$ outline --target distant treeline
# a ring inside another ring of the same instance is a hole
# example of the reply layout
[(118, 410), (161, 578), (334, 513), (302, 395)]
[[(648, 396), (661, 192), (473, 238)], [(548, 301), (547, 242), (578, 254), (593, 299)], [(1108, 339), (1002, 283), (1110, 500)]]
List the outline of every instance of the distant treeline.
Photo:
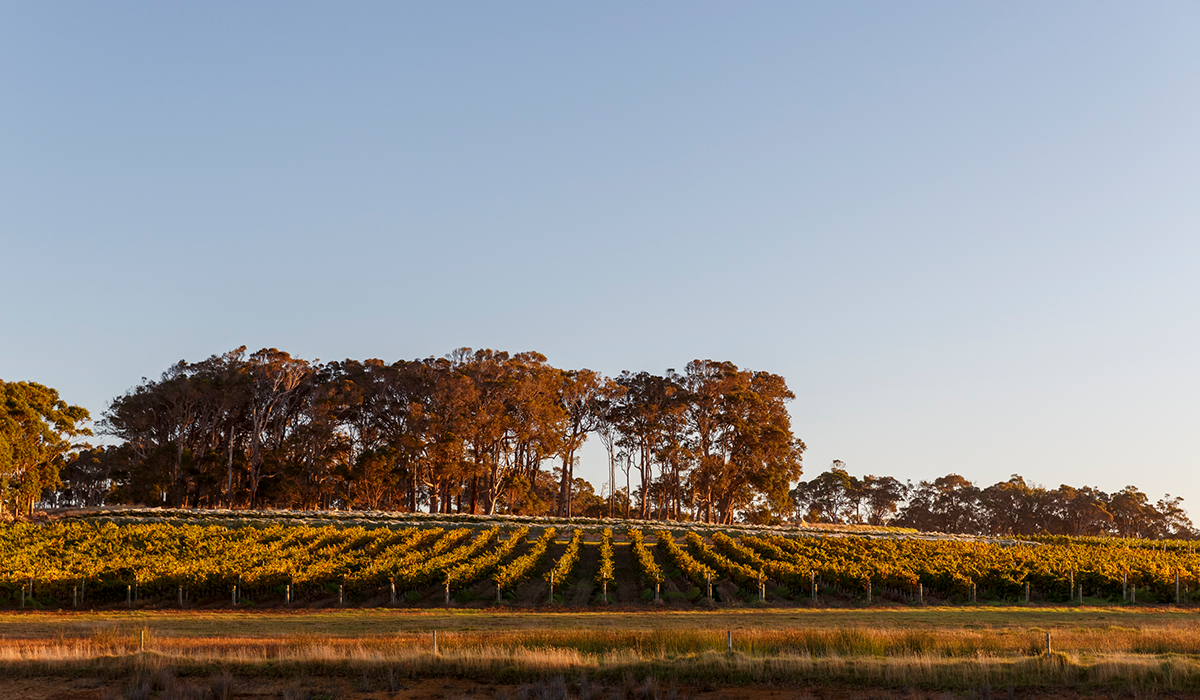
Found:
[(849, 475), (843, 462), (835, 461), (830, 469), (810, 481), (800, 483), (791, 493), (798, 512), (809, 521), (904, 526), (926, 531), (988, 535), (1031, 535), (1112, 536), (1144, 538), (1195, 537), (1193, 526), (1182, 507), (1182, 498), (1167, 496), (1155, 503), (1133, 485), (1111, 494), (1089, 487), (1076, 488), (1064, 484), (1053, 490), (1027, 483), (1019, 474), (982, 489), (956, 473), (914, 485), (890, 477), (866, 476), (861, 479)]
[[(800, 475), (803, 444), (793, 436), (785, 403), (793, 397), (782, 376), (710, 360), (694, 360), (680, 373), (624, 372), (612, 379), (587, 369), (567, 370), (551, 367), (540, 353), (460, 349), (445, 357), (387, 363), (380, 360), (311, 363), (272, 348), (247, 355), (242, 348), (195, 363), (180, 361), (155, 380), (146, 380), (112, 402), (99, 423), (101, 433), (121, 440), (121, 445), (85, 451), (64, 471), (63, 486), (47, 497), (55, 504), (116, 503), (203, 507), (357, 508), (439, 512), (606, 515), (730, 522), (747, 512), (784, 513), (790, 511), (789, 489)], [(574, 473), (579, 447), (593, 433), (603, 443), (609, 459), (609, 478), (600, 493)]]
[[(8, 513), (27, 512), (38, 501), (50, 506), (120, 504), (184, 507), (347, 509), (574, 516), (768, 523), (797, 520), (903, 526), (958, 533), (1108, 535), (1143, 537), (1190, 536), (1192, 527), (1177, 497), (1154, 502), (1132, 485), (1111, 495), (1090, 487), (1046, 489), (1028, 485), (1020, 476), (982, 489), (955, 474), (915, 485), (887, 476), (851, 477), (841, 462), (809, 482), (799, 482), (804, 444), (793, 435), (785, 403), (794, 398), (782, 376), (711, 360), (693, 360), (680, 372), (624, 372), (611, 379), (591, 370), (555, 369), (540, 353), (460, 349), (445, 357), (414, 360), (309, 362), (272, 348), (247, 355), (245, 347), (198, 362), (181, 361), (113, 400), (98, 422), (99, 432), (120, 442), (95, 448), (83, 442), (88, 411), (62, 402), (54, 390), (31, 382), (0, 383), (5, 403), (0, 425), (0, 500)], [(579, 449), (590, 435), (598, 439), (607, 454), (608, 474), (599, 489), (574, 474)]]

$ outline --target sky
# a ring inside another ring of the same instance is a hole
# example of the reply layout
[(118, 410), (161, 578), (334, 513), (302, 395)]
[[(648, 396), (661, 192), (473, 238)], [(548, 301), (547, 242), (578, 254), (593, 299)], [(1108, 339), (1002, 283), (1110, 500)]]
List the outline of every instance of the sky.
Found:
[[(179, 360), (197, 361), (239, 346), (276, 347), (308, 360), (439, 357), (460, 346), (543, 352), (556, 367), (661, 372), (706, 357), (783, 375), (797, 396), (790, 408), (809, 479), (840, 458), (851, 472), (925, 481), (953, 472), (985, 486), (1018, 473), (1034, 484), (1092, 485), (1111, 492), (1133, 483), (1153, 498), (1178, 494), (1199, 517), (1200, 331), (1200, 4), (1181, 2), (794, 2), (84, 3), (12, 1), (0, 4), (0, 379), (39, 381), (99, 416), (112, 398)], [(605, 458), (592, 444), (578, 471), (600, 486)]]

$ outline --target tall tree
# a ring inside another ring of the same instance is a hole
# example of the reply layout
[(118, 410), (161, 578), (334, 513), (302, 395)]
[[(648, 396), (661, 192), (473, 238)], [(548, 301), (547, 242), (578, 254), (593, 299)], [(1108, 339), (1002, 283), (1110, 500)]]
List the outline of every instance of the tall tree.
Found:
[(69, 456), (82, 447), (77, 441), (93, 433), (82, 424), (89, 419), (88, 411), (60, 400), (57, 390), (32, 382), (5, 382), (0, 380), (0, 504), (8, 514), (32, 512), (35, 503), (46, 489), (52, 489), (61, 485), (60, 473)]

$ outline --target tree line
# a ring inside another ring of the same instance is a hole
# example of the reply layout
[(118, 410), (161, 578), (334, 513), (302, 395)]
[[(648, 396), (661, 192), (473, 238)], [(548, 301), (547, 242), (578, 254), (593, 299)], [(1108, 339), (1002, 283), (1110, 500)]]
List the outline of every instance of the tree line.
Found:
[(1062, 485), (1054, 489), (1030, 484), (1020, 475), (982, 488), (955, 473), (913, 485), (889, 476), (868, 475), (860, 479), (849, 474), (842, 461), (834, 461), (829, 469), (812, 480), (800, 483), (790, 492), (798, 513), (811, 522), (854, 523), (910, 527), (925, 531), (987, 535), (1031, 535), (1114, 536), (1139, 538), (1196, 537), (1193, 525), (1182, 506), (1182, 498), (1168, 495), (1154, 503), (1133, 485), (1110, 494), (1096, 488)]
[[(126, 504), (214, 508), (374, 509), (439, 513), (497, 513), (778, 524), (798, 521), (905, 526), (922, 530), (997, 535), (1048, 534), (1146, 537), (1191, 536), (1192, 526), (1178, 496), (1153, 502), (1133, 485), (1111, 494), (1087, 486), (1051, 489), (1029, 484), (1020, 476), (982, 488), (956, 474), (914, 484), (889, 476), (852, 477), (841, 462), (809, 481), (800, 481), (804, 443), (793, 435), (786, 405), (794, 396), (781, 376), (712, 360), (693, 360), (680, 372), (623, 372), (612, 378), (591, 370), (555, 369), (541, 353), (459, 349), (446, 356), (388, 363), (378, 359), (310, 362), (273, 348), (248, 354), (244, 347), (197, 362), (180, 361), (111, 401), (96, 427), (116, 444), (88, 446), (87, 410), (62, 402), (55, 390), (32, 382), (0, 382), (0, 503), (8, 514), (28, 512), (39, 502), (47, 506)], [(607, 455), (608, 474), (599, 490), (575, 474), (579, 449), (590, 436), (598, 440)]]
[[(380, 360), (309, 362), (273, 348), (249, 354), (240, 348), (199, 362), (179, 361), (155, 380), (146, 380), (113, 401), (99, 422), (100, 431), (121, 444), (87, 450), (71, 463), (51, 500), (57, 503), (107, 502), (197, 507), (268, 508), (356, 508), (447, 513), (608, 515), (729, 522), (747, 511), (779, 512), (789, 510), (789, 488), (800, 475), (803, 443), (793, 435), (785, 403), (794, 397), (782, 377), (768, 372), (742, 369), (728, 362), (695, 359), (681, 372), (624, 372), (612, 379), (589, 369), (567, 370), (552, 367), (543, 355), (462, 348), (446, 356), (389, 363)], [(609, 477), (601, 492), (574, 475), (578, 451), (589, 435), (596, 435), (608, 454)]]

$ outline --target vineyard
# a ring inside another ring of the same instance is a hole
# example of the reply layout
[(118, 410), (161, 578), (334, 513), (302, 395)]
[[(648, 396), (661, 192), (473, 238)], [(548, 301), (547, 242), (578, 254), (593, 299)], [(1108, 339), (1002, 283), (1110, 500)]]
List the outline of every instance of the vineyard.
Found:
[(633, 523), (576, 520), (552, 525), (544, 522), (443, 516), (438, 521), (314, 524), (261, 518), (241, 527), (208, 523), (202, 518), (173, 522), (104, 521), (81, 519), (0, 525), (0, 606), (12, 608), (230, 607), (542, 606), (661, 605), (680, 607), (778, 606), (933, 605), (978, 603), (1187, 604), (1199, 599), (1200, 565), (1191, 542), (1052, 538), (996, 541), (890, 533), (816, 532)]

